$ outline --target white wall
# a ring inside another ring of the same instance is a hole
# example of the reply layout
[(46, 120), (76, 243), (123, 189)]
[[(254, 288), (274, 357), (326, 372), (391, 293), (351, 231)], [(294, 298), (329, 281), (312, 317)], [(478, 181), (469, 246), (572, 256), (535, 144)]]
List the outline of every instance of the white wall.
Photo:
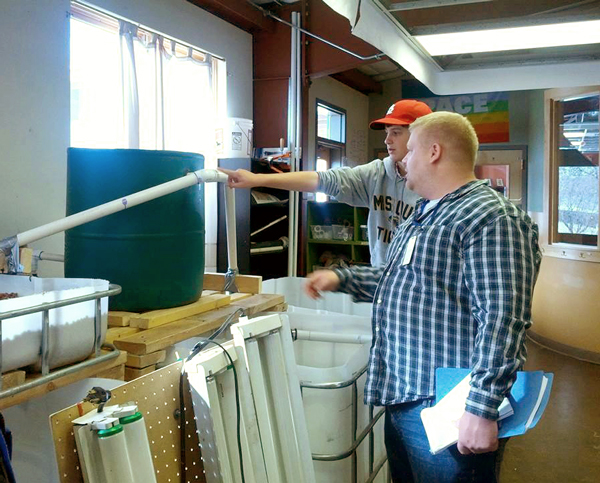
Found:
[(373, 160), (368, 151), (368, 129), (369, 97), (349, 87), (330, 77), (324, 77), (313, 80), (309, 92), (309, 106), (308, 113), (309, 117), (308, 128), (309, 141), (308, 146), (308, 160), (314, 164), (315, 159), (316, 137), (316, 99), (325, 101), (335, 106), (346, 110), (346, 148), (347, 166), (353, 166)]
[[(70, 105), (68, 15), (70, 5), (68, 0), (0, 0), (0, 30), (3, 38), (0, 47), (0, 239), (63, 217), (65, 213), (66, 185), (66, 151), (69, 144), (69, 109)], [(94, 0), (93, 4), (131, 20), (225, 58), (228, 72), (228, 115), (232, 117), (252, 118), (252, 36), (183, 0)], [(64, 238), (60, 234), (34, 243), (32, 247), (63, 254)], [(40, 272), (42, 276), (62, 276), (62, 265), (45, 261)]]

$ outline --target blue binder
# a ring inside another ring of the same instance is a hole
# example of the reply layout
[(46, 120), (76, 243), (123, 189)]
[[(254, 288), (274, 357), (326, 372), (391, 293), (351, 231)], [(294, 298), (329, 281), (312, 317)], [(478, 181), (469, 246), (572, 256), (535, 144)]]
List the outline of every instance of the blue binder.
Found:
[[(521, 435), (538, 423), (547, 405), (550, 395), (554, 374), (541, 371), (519, 371), (515, 382), (508, 398), (515, 413), (499, 422), (499, 438)], [(461, 368), (436, 368), (436, 404), (453, 388), (469, 374), (472, 370)], [(542, 394), (543, 377), (547, 377), (547, 383)], [(532, 414), (540, 397), (541, 401), (534, 415)]]

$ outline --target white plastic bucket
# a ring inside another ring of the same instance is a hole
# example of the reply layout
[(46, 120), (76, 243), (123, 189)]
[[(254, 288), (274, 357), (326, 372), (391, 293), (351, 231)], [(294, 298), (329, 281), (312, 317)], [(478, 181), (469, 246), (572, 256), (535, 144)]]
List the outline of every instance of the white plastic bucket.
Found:
[(229, 118), (219, 123), (215, 131), (215, 144), (216, 154), (218, 158), (248, 158), (252, 156), (253, 138), (253, 121), (248, 119), (236, 118)]

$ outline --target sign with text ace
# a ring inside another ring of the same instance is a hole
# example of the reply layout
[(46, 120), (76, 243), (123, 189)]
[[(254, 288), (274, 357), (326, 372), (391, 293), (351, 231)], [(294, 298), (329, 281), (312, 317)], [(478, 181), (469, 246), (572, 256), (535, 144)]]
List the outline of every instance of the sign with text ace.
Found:
[(493, 93), (468, 94), (453, 96), (434, 97), (419, 99), (427, 104), (434, 111), (447, 111), (459, 113), (467, 117), (475, 129), (481, 144), (492, 143), (509, 142), (509, 113), (508, 92), (497, 92)]

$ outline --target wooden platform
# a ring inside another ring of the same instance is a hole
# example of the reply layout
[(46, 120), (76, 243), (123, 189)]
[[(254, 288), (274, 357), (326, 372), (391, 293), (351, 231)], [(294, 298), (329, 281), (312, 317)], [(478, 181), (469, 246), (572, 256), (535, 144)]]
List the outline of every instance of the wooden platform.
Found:
[[(190, 338), (209, 334), (215, 330), (233, 314), (242, 309), (247, 316), (266, 311), (281, 311), (287, 308), (282, 295), (268, 294), (260, 294), (262, 278), (253, 276), (237, 276), (236, 285), (250, 291), (245, 293), (226, 294), (220, 291), (226, 281), (223, 274), (205, 274), (204, 286), (206, 289), (198, 301), (183, 306), (141, 313), (117, 312), (109, 312), (109, 329), (107, 333), (107, 340), (128, 353), (124, 380), (129, 381), (147, 374), (156, 369), (156, 365), (164, 361), (170, 348), (174, 345)], [(232, 323), (240, 316), (238, 312)]]
[[(72, 365), (73, 371), (43, 384), (0, 399), (0, 410), (43, 395), (56, 389), (89, 377), (103, 377), (129, 381), (153, 372), (159, 364), (165, 361), (167, 350), (173, 345), (189, 338), (207, 334), (220, 326), (228, 316), (241, 307), (248, 316), (264, 311), (281, 311), (287, 308), (281, 295), (259, 294), (262, 287), (262, 278), (253, 276), (238, 276), (236, 280), (237, 286), (249, 292), (227, 295), (220, 292), (224, 285), (225, 279), (223, 274), (205, 274), (204, 286), (206, 290), (197, 302), (184, 306), (138, 314), (122, 312), (109, 312), (109, 325), (105, 341), (115, 345), (121, 352), (116, 358), (98, 364), (77, 369)], [(3, 390), (31, 382), (42, 377), (41, 374), (27, 374), (21, 370), (2, 374)]]

